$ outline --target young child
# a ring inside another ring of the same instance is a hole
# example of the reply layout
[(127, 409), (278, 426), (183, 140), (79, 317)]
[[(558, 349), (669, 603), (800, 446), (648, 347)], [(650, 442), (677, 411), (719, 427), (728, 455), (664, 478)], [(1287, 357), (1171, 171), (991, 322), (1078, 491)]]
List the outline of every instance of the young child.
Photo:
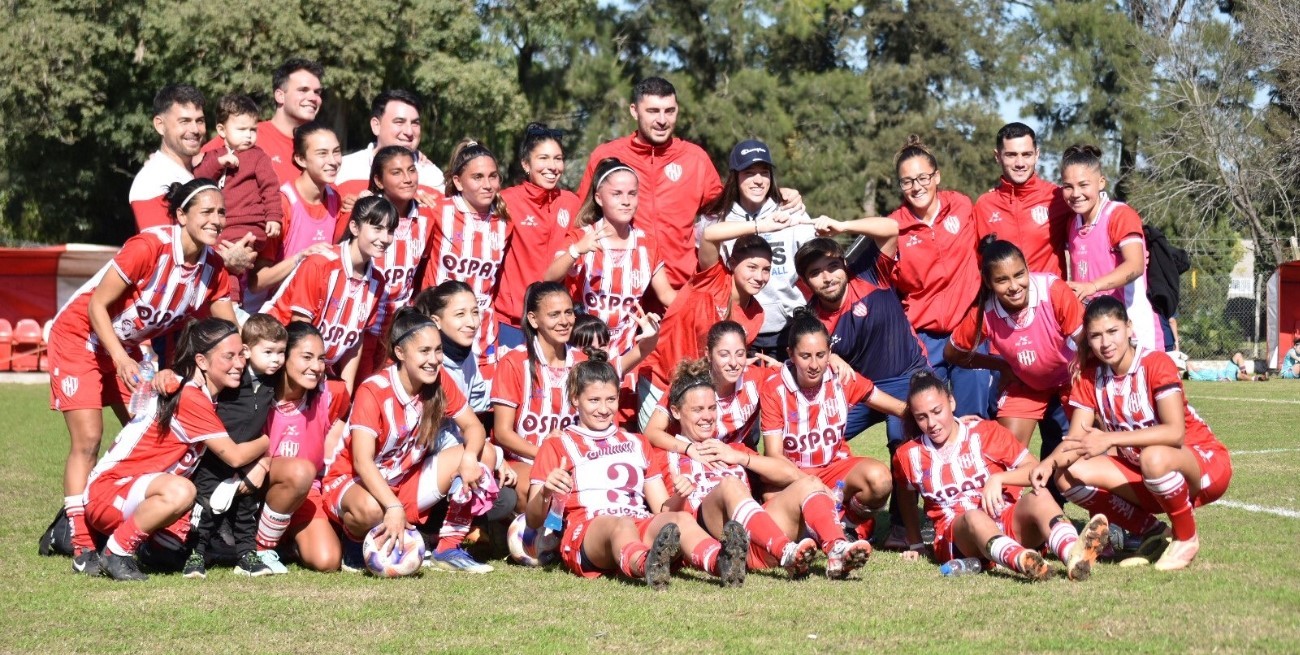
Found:
[(1292, 348), (1288, 350), (1284, 358), (1280, 371), (1281, 377), (1288, 379), (1293, 379), (1300, 378), (1300, 331), (1294, 337), (1294, 343)]
[[(231, 94), (222, 97), (218, 103), (216, 128), (219, 138), (213, 146), (201, 152), (194, 164), (194, 176), (217, 180), (226, 202), (226, 224), (221, 233), (221, 239), (236, 242), (250, 233), (254, 235), (253, 249), (259, 253), (266, 246), (267, 238), (279, 236), (283, 219), (279, 189), (280, 184), (269, 157), (256, 145), (259, 107), (249, 96)], [(232, 298), (241, 299), (242, 284), (237, 288), (232, 284)]]
[[(238, 559), (235, 574), (256, 577), (284, 572), (273, 569), (264, 562), (257, 551), (256, 538), (261, 507), (260, 494), (253, 493), (259, 485), (254, 481), (245, 482), (243, 473), (228, 465), (214, 453), (206, 452), (200, 461), (192, 479), (197, 492), (195, 508), (196, 528), (193, 532), (193, 549), (183, 571), (186, 578), (205, 578), (208, 554), (214, 539), (219, 539), (218, 525), (224, 521), (229, 525)], [(253, 314), (242, 328), (243, 354), (247, 361), (239, 386), (221, 391), (217, 396), (217, 414), (234, 443), (244, 443), (262, 437), (273, 402), (276, 374), (284, 363), (288, 335), (285, 327), (268, 314)]]

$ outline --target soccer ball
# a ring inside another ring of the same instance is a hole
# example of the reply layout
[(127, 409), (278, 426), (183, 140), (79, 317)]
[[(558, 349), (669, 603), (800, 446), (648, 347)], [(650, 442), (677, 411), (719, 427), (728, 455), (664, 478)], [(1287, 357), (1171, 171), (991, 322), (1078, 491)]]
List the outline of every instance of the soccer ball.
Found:
[(559, 543), (560, 535), (546, 528), (534, 529), (527, 526), (525, 515), (521, 514), (510, 523), (507, 532), (507, 545), (512, 560), (525, 566), (540, 566), (554, 561)]
[(385, 530), (382, 524), (377, 526), (368, 533), (362, 545), (364, 559), (366, 567), (372, 574), (382, 577), (400, 577), (410, 575), (420, 570), (424, 559), (425, 549), (423, 536), (414, 529), (407, 529), (399, 540), (393, 545), (391, 550), (386, 554), (379, 548), (376, 539)]

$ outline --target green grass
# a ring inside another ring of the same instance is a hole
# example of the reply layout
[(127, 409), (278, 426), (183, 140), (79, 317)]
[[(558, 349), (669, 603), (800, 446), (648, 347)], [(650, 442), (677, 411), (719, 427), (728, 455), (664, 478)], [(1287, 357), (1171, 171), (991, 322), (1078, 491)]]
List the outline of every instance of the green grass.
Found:
[[(498, 572), (484, 576), (429, 573), (413, 579), (387, 580), (342, 574), (313, 574), (294, 568), (288, 576), (251, 580), (217, 568), (203, 582), (156, 574), (145, 584), (130, 585), (72, 575), (67, 559), (37, 557), (35, 541), (59, 502), (61, 468), (67, 440), (60, 416), (47, 410), (45, 386), (0, 386), (0, 587), (0, 652), (566, 652), (973, 652), (1300, 652), (1300, 520), (1217, 505), (1198, 510), (1203, 550), (1191, 569), (1177, 574), (1103, 566), (1083, 585), (1060, 579), (1034, 585), (996, 574), (944, 580), (932, 564), (906, 564), (894, 553), (878, 553), (855, 580), (834, 583), (818, 578), (792, 583), (779, 574), (753, 574), (741, 590), (723, 590), (692, 574), (680, 574), (665, 594), (615, 580), (584, 581), (559, 570), (530, 570), (497, 562)], [(1190, 385), (1192, 402), (1233, 451), (1288, 449), (1284, 452), (1235, 455), (1235, 474), (1226, 499), (1300, 511), (1297, 487), (1300, 477), (1300, 384), (1277, 382)], [(875, 431), (854, 441), (856, 448), (877, 457), (883, 456), (882, 433)], [(1216, 400), (1227, 397), (1273, 399), (1275, 403)]]

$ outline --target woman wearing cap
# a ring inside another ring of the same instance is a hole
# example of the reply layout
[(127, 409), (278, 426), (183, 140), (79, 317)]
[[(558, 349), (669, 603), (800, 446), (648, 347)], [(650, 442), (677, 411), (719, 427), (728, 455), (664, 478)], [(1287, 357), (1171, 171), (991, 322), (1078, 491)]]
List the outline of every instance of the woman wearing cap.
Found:
[[(732, 150), (729, 157), (729, 174), (722, 193), (713, 203), (706, 207), (697, 226), (697, 245), (733, 234), (739, 225), (751, 226), (780, 212), (789, 215), (788, 227), (761, 235), (772, 247), (772, 266), (770, 281), (756, 297), (764, 311), (764, 321), (753, 348), (768, 356), (783, 358), (786, 350), (785, 328), (795, 309), (805, 304), (804, 295), (795, 287), (798, 279), (793, 264), (793, 256), (800, 246), (816, 236), (812, 223), (802, 205), (791, 212), (781, 208), (788, 200), (777, 185), (774, 165), (768, 145), (756, 139), (739, 142)], [(729, 255), (735, 240), (734, 236), (719, 244), (719, 249), (700, 248), (700, 269), (705, 269)]]

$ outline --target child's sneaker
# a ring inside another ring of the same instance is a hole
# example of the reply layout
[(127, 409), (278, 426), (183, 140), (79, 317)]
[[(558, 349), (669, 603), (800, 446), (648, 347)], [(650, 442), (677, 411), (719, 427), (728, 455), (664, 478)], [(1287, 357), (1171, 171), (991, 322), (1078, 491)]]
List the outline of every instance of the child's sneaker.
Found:
[(680, 553), (680, 529), (674, 524), (668, 523), (660, 529), (645, 556), (644, 573), (644, 578), (647, 585), (658, 592), (666, 589), (670, 581), (672, 564)]
[(256, 552), (250, 551), (241, 556), (234, 570), (235, 575), (254, 577), (259, 577), (273, 575), (272, 569), (265, 564)]
[(450, 548), (444, 551), (435, 552), (433, 558), (435, 568), (446, 571), (475, 573), (480, 574), (490, 573), (494, 570), (492, 566), (478, 562), (464, 550), (460, 548)]
[(806, 538), (798, 542), (789, 542), (783, 550), (780, 562), (780, 566), (788, 572), (793, 578), (801, 578), (808, 575), (810, 566), (817, 553), (817, 542), (810, 538)]
[(718, 557), (719, 577), (723, 587), (737, 587), (742, 586), (747, 572), (747, 560), (750, 540), (747, 531), (739, 522), (732, 520), (724, 522), (722, 543), (722, 548)]
[(865, 565), (872, 552), (870, 544), (864, 540), (858, 540), (851, 542), (844, 540), (835, 543), (827, 555), (826, 574), (829, 579), (845, 579), (852, 571)]
[(206, 573), (204, 556), (197, 551), (192, 550), (184, 565), (182, 572), (183, 577), (189, 579), (206, 579)]
[(270, 571), (276, 575), (288, 573), (288, 569), (282, 562), (277, 551), (273, 550), (258, 550), (257, 555)]
[(1109, 520), (1102, 514), (1097, 514), (1090, 519), (1069, 551), (1066, 563), (1069, 580), (1080, 581), (1086, 580), (1090, 575), (1092, 567), (1097, 560), (1101, 552), (1110, 542)]
[(1187, 567), (1193, 560), (1199, 550), (1199, 536), (1193, 536), (1192, 538), (1184, 541), (1172, 540), (1159, 559), (1155, 564), (1154, 568), (1161, 571), (1169, 571), (1180, 570)]

